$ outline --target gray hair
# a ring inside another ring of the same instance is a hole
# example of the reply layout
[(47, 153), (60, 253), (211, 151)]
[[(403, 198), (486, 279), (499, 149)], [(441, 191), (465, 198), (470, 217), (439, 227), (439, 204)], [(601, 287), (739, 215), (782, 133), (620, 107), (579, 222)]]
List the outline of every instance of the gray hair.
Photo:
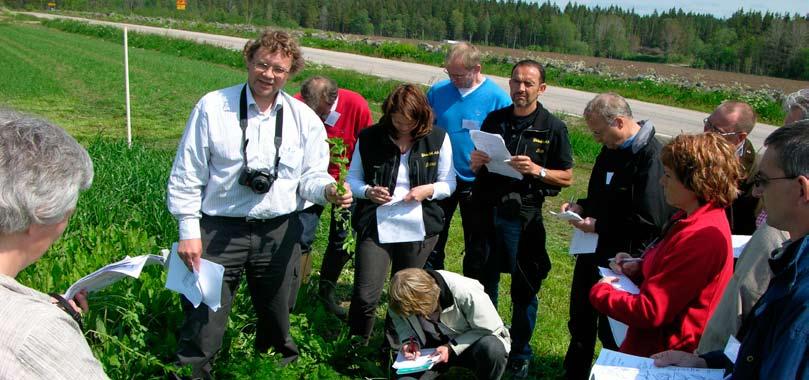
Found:
[(775, 149), (778, 164), (787, 176), (809, 175), (809, 120), (801, 120), (782, 127), (778, 128), (767, 137), (765, 141), (765, 145), (769, 149)]
[(597, 117), (601, 119), (604, 123), (610, 124), (617, 117), (621, 116), (629, 118), (634, 118), (631, 109), (625, 98), (615, 93), (610, 92), (597, 95), (587, 104), (583, 113), (586, 120), (593, 120)]
[(0, 234), (10, 234), (26, 230), (32, 224), (46, 225), (60, 223), (76, 207), (79, 191), (87, 188), (91, 185), (93, 176), (93, 164), (86, 150), (73, 138), (60, 128), (43, 120), (20, 115), (12, 111), (0, 109)]
[(809, 88), (805, 88), (792, 93), (786, 96), (783, 102), (784, 110), (788, 115), (792, 109), (796, 108), (801, 110), (801, 117), (797, 120), (809, 119)]
[(313, 110), (317, 108), (321, 101), (325, 101), (329, 104), (333, 104), (336, 100), (338, 96), (338, 87), (335, 81), (329, 78), (322, 76), (313, 76), (302, 82), (301, 89), (301, 96), (306, 104)]
[(445, 58), (445, 65), (457, 59), (460, 59), (466, 69), (470, 70), (481, 63), (481, 53), (478, 48), (471, 44), (466, 42), (459, 42), (451, 46)]

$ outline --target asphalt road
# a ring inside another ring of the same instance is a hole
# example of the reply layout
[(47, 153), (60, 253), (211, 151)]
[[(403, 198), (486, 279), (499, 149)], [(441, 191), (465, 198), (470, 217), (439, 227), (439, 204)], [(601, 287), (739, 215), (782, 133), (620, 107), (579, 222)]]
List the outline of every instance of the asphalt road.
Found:
[[(446, 77), (442, 69), (437, 67), (345, 53), (304, 47), (303, 51), (306, 60), (324, 65), (351, 70), (380, 77), (429, 85)], [(628, 100), (636, 119), (651, 119), (655, 124), (658, 134), (673, 136), (683, 132), (702, 132), (703, 119), (709, 115), (701, 112), (634, 100)], [(125, 26), (130, 30), (192, 40), (240, 50), (244, 47), (246, 39), (219, 35), (147, 26), (110, 22), (43, 13), (27, 13), (34, 16), (44, 18), (65, 18), (85, 21), (95, 24), (109, 25), (121, 28)], [(586, 104), (596, 94), (588, 92), (552, 86), (548, 86), (547, 91), (539, 98), (543, 105), (552, 111), (580, 115)], [(774, 126), (758, 123), (749, 137), (756, 148), (762, 147), (764, 139), (774, 130)], [(489, 76), (493, 80), (508, 92), (508, 78)]]

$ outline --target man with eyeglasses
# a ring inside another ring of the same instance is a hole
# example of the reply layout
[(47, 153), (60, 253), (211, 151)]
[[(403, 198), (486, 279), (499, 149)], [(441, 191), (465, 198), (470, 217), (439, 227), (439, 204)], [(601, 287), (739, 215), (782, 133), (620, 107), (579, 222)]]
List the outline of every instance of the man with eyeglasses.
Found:
[(485, 255), (482, 246), (472, 241), (479, 233), (479, 224), (480, 216), (471, 198), (471, 189), (476, 175), (470, 168), (470, 155), (474, 147), (469, 131), (480, 130), (483, 121), (490, 112), (511, 105), (511, 100), (507, 93), (492, 80), (485, 77), (481, 72), (481, 52), (473, 45), (462, 41), (451, 47), (445, 59), (445, 72), (450, 79), (441, 81), (432, 86), (427, 94), (428, 101), (435, 114), (435, 124), (447, 131), (452, 146), (453, 162), (456, 174), (456, 191), (449, 197), (438, 202), (444, 213), (444, 225), (438, 241), (425, 266), (429, 269), (444, 269), (445, 250), (452, 218), (456, 210), (460, 205), (465, 255), (463, 268), (465, 275), (474, 277), (467, 267), (468, 259)]
[[(723, 349), (727, 343), (729, 336), (737, 334), (742, 322), (767, 288), (773, 274), (768, 264), (769, 254), (789, 238), (788, 232), (770, 226), (767, 213), (763, 211), (759, 216), (757, 228), (746, 245), (735, 264), (733, 277), (728, 283), (720, 301), (707, 324), (697, 350), (699, 354)], [(785, 126), (809, 118), (809, 89), (804, 89), (785, 96), (783, 107), (787, 115), (784, 121)], [(766, 183), (770, 180), (757, 174), (750, 181), (752, 186), (766, 187)], [(806, 126), (806, 123), (796, 125)]]
[(297, 42), (284, 32), (266, 30), (258, 39), (246, 42), (243, 55), (247, 68), (247, 83), (211, 92), (204, 96), (193, 109), (179, 144), (167, 187), (167, 206), (179, 223), (179, 256), (191, 271), (199, 271), (201, 258), (223, 265), (225, 269), (220, 308), (215, 311), (205, 305), (193, 306), (185, 297), (181, 297), (185, 318), (179, 332), (177, 354), (180, 365), (191, 365), (193, 378), (211, 378), (213, 359), (221, 347), (233, 299), (244, 272), (257, 318), (255, 348), (262, 353), (271, 349), (281, 357), (281, 364), (286, 364), (298, 358), (298, 350), (289, 333), (289, 292), (292, 271), (299, 270), (301, 223), (296, 214), (307, 201), (319, 204), (332, 203), (337, 207), (349, 207), (352, 200), (350, 191), (338, 196), (334, 180), (328, 173), (329, 153), (323, 122), (309, 107), (284, 92), (283, 88), (289, 77), (302, 69), (304, 61)]
[(751, 235), (756, 229), (756, 219), (759, 202), (752, 194), (752, 187), (750, 180), (755, 171), (756, 153), (752, 143), (747, 138), (756, 124), (756, 114), (749, 104), (736, 101), (726, 101), (717, 107), (709, 117), (704, 120), (704, 133), (717, 133), (736, 148), (736, 152), (742, 165), (745, 175), (739, 185), (740, 195), (726, 211), (732, 234), (737, 235)]
[(775, 228), (788, 231), (790, 238), (782, 247), (772, 252), (766, 265), (772, 270), (773, 276), (767, 289), (752, 309), (733, 338), (741, 342), (734, 362), (728, 359), (721, 348), (698, 356), (694, 354), (680, 351), (666, 351), (652, 356), (658, 366), (672, 365), (690, 367), (724, 368), (732, 373), (731, 379), (809, 379), (809, 294), (809, 181), (809, 121), (803, 120), (775, 130), (765, 141), (766, 150), (753, 181), (755, 195), (761, 198), (768, 215), (768, 222)]
[[(346, 148), (342, 158), (351, 159), (360, 131), (373, 123), (372, 115), (367, 102), (359, 93), (338, 87), (336, 82), (330, 78), (318, 75), (306, 79), (301, 85), (301, 92), (294, 97), (304, 102), (317, 113), (324, 124), (328, 138), (337, 138), (343, 141)], [(340, 318), (346, 318), (347, 311), (338, 305), (335, 289), (341, 271), (350, 258), (350, 254), (342, 246), (351, 231), (346, 229), (336, 221), (336, 215), (340, 212), (345, 220), (351, 220), (351, 209), (332, 208), (327, 246), (322, 262), (318, 287), (318, 297), (323, 303), (326, 310)], [(301, 241), (302, 252), (300, 273), (294, 281), (290, 297), (290, 309), (293, 308), (301, 283), (306, 283), (311, 269), (311, 248), (324, 206), (315, 204), (308, 207), (300, 213), (304, 231)], [(335, 163), (329, 163), (328, 173), (337, 181), (340, 174), (339, 166)]]
[(661, 144), (655, 137), (655, 128), (650, 120), (635, 121), (631, 108), (624, 98), (614, 93), (605, 93), (596, 96), (586, 106), (583, 113), (586, 124), (595, 141), (604, 145), (595, 161), (585, 197), (561, 206), (561, 211), (574, 211), (585, 219), (570, 224), (584, 232), (600, 234), (594, 253), (577, 255), (571, 283), (571, 289), (568, 327), (571, 337), (564, 362), (565, 379), (588, 379), (597, 337), (605, 348), (618, 350), (606, 316), (597, 312), (590, 302), (589, 291), (601, 278), (598, 267), (609, 267), (608, 260), (620, 252), (640, 257), (649, 242), (660, 234), (663, 226), (673, 214), (673, 209), (666, 204), (663, 189), (659, 183), (663, 173), (663, 166), (660, 158)]

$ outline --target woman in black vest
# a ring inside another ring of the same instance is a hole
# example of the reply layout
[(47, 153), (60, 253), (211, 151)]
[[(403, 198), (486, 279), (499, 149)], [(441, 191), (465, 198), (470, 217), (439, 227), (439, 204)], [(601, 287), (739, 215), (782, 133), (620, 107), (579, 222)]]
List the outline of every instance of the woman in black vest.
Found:
[(445, 131), (433, 126), (433, 113), (423, 92), (413, 84), (405, 84), (395, 88), (382, 105), (383, 115), (378, 123), (362, 131), (359, 136), (348, 175), (348, 181), (357, 203), (353, 218), (354, 227), (357, 232), (357, 242), (353, 293), (349, 314), (349, 323), (352, 335), (358, 335), (368, 339), (373, 329), (377, 307), (390, 265), (393, 273), (406, 268), (422, 268), (436, 242), (443, 225), (443, 212), (436, 201), (447, 197), (455, 190), (455, 175), (452, 163), (451, 145)]

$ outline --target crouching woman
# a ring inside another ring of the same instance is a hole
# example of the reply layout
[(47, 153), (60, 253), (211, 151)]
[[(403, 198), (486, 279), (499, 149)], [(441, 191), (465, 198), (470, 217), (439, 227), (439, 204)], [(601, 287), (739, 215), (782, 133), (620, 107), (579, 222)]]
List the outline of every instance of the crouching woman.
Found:
[(408, 359), (413, 359), (421, 355), (423, 349), (434, 348), (434, 365), (430, 370), (398, 378), (417, 379), (433, 379), (451, 367), (459, 366), (471, 369), (479, 379), (500, 379), (504, 371), (511, 342), (509, 334), (495, 308), (479, 282), (448, 271), (437, 271), (412, 268), (399, 271), (393, 277), (390, 287), (390, 313), (401, 347), (401, 353)]

